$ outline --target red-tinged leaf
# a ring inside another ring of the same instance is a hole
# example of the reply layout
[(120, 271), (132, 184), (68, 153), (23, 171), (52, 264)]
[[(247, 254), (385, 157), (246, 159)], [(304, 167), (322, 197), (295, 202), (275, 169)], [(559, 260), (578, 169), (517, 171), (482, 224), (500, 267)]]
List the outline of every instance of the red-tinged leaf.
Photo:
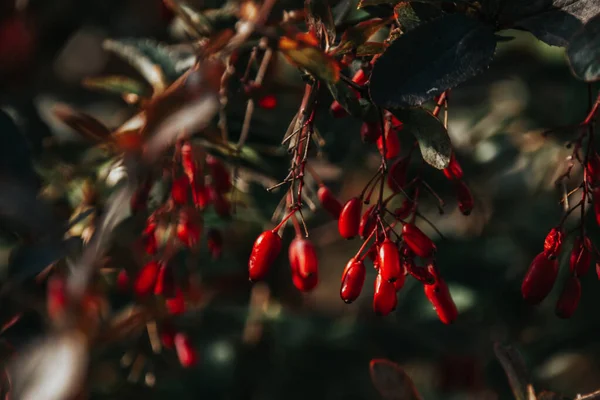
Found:
[(419, 400), (422, 398), (417, 391), (412, 380), (400, 366), (393, 362), (385, 359), (373, 359), (370, 363), (370, 374), (372, 383), (380, 394), (386, 400)]
[(363, 57), (372, 56), (383, 53), (388, 46), (388, 44), (384, 42), (367, 42), (357, 47), (356, 56), (359, 57)]
[(350, 28), (344, 33), (338, 46), (331, 51), (331, 54), (336, 56), (345, 54), (359, 47), (368, 41), (369, 38), (390, 22), (390, 19), (384, 19), (376, 18), (370, 20), (364, 21)]
[(315, 30), (324, 32), (327, 36), (327, 43), (334, 43), (336, 35), (336, 28), (332, 12), (328, 1), (320, 0), (305, 0), (306, 20), (309, 27), (315, 29)]
[(284, 36), (279, 40), (279, 49), (290, 63), (306, 71), (315, 77), (329, 83), (334, 83), (339, 80), (340, 66), (334, 58), (324, 53), (317, 47), (310, 43), (306, 39), (297, 37), (296, 39), (289, 38)]
[(111, 131), (103, 124), (95, 118), (85, 113), (76, 111), (63, 104), (61, 104), (54, 107), (53, 112), (55, 116), (72, 129), (89, 139), (95, 142), (103, 142), (111, 137)]

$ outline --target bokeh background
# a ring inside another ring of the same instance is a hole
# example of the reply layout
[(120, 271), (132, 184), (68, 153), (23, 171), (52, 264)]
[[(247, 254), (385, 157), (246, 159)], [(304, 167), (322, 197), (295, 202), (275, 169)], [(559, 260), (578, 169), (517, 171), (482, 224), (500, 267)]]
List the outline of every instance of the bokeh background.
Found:
[[(172, 360), (155, 355), (138, 379), (132, 379), (122, 356), (131, 343), (97, 352), (90, 373), (94, 399), (144, 398), (149, 399), (306, 399), (355, 400), (380, 398), (369, 379), (368, 360), (381, 357), (395, 361), (406, 370), (425, 399), (512, 399), (507, 379), (493, 352), (493, 341), (510, 342), (520, 350), (532, 372), (535, 387), (574, 396), (600, 389), (600, 316), (600, 284), (593, 268), (582, 281), (583, 293), (580, 307), (570, 320), (557, 319), (553, 309), (568, 268), (562, 255), (560, 279), (551, 295), (537, 308), (524, 304), (519, 286), (530, 261), (542, 248), (545, 235), (562, 217), (561, 191), (554, 182), (564, 169), (569, 151), (564, 144), (577, 134), (572, 129), (544, 135), (548, 129), (576, 124), (587, 114), (588, 86), (572, 77), (562, 49), (546, 46), (525, 32), (510, 31), (501, 33), (515, 39), (499, 45), (495, 60), (484, 74), (451, 91), (448, 130), (476, 202), (475, 211), (467, 218), (457, 210), (452, 187), (440, 172), (429, 168), (423, 171), (425, 180), (446, 200), (445, 214), (440, 216), (432, 199), (422, 205), (424, 213), (445, 236), (441, 238), (425, 224), (420, 226), (437, 241), (439, 266), (457, 303), (460, 316), (451, 327), (441, 324), (424, 295), (422, 286), (410, 278), (400, 295), (397, 311), (385, 318), (375, 316), (371, 308), (375, 270), (369, 269), (362, 296), (348, 306), (339, 299), (340, 276), (347, 261), (360, 246), (359, 240), (345, 241), (337, 235), (337, 223), (320, 210), (307, 216), (311, 240), (317, 245), (321, 269), (319, 287), (311, 294), (301, 294), (293, 287), (285, 250), (279, 257), (266, 283), (252, 286), (246, 279), (247, 259), (255, 236), (269, 225), (268, 221), (283, 192), (268, 193), (255, 183), (244, 188), (254, 200), (221, 226), (226, 240), (222, 259), (214, 262), (204, 252), (197, 265), (204, 282), (219, 289), (205, 309), (187, 313), (177, 322), (188, 331), (200, 353), (200, 363), (192, 369), (182, 369)], [(53, 117), (51, 109), (59, 101), (91, 114), (115, 128), (135, 112), (118, 97), (89, 91), (81, 86), (82, 78), (115, 72), (134, 74), (123, 62), (101, 49), (105, 38), (150, 38), (170, 43), (185, 41), (180, 29), (165, 16), (160, 0), (1, 0), (0, 5), (0, 106), (17, 121), (23, 135), (0, 135), (3, 168), (17, 168), (28, 152), (34, 161), (48, 158), (45, 142), (58, 143), (61, 160), (75, 157), (81, 139)], [(322, 94), (316, 126), (326, 142), (313, 165), (342, 201), (360, 192), (380, 162), (376, 148), (362, 145), (359, 135), (360, 122), (351, 118), (335, 119), (328, 114), (329, 97)], [(264, 166), (278, 179), (286, 169), (285, 153), (275, 151), (302, 98), (303, 84), (300, 73), (281, 58), (269, 75), (266, 89), (278, 96), (276, 110), (256, 110), (249, 143), (269, 160)], [(19, 343), (44, 331), (44, 322), (34, 317), (16, 332), (7, 332), (5, 340)], [(243, 95), (230, 98), (230, 129), (233, 137), (239, 135), (244, 107)], [(592, 216), (585, 221), (591, 239), (599, 244), (598, 228)], [(195, 1), (199, 9), (216, 7), (219, 1)], [(7, 239), (2, 251), (5, 260), (15, 241)], [(302, 7), (302, 1), (288, 1), (280, 7)], [(286, 244), (294, 237), (291, 227), (283, 234)], [(571, 187), (577, 183), (581, 172), (575, 167)], [(578, 222), (576, 212), (567, 225), (573, 228)], [(146, 372), (153, 373), (155, 380), (143, 379)]]

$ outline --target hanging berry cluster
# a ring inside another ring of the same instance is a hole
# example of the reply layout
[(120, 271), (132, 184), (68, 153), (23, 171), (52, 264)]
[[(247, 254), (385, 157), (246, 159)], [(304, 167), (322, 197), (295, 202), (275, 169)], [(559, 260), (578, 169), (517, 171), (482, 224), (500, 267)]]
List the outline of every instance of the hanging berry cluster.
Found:
[[(264, 231), (256, 240), (249, 261), (250, 281), (264, 279), (281, 250), (282, 244), (280, 233), (287, 221), (292, 221), (297, 235), (288, 249), (293, 284), (301, 291), (311, 291), (318, 284), (318, 262), (314, 247), (307, 238), (306, 225), (302, 233), (298, 217), (304, 225), (302, 214), (304, 194), (305, 173), (310, 174), (318, 186), (317, 196), (322, 208), (338, 221), (339, 235), (346, 240), (360, 236), (364, 242), (355, 256), (350, 259), (342, 273), (340, 296), (348, 304), (360, 296), (366, 275), (365, 259), (369, 258), (377, 271), (373, 308), (378, 315), (389, 315), (397, 306), (397, 293), (404, 285), (407, 274), (423, 283), (425, 293), (443, 323), (449, 324), (457, 318), (457, 310), (448, 288), (440, 273), (435, 260), (436, 245), (416, 224), (417, 216), (429, 223), (419, 211), (420, 196), (427, 191), (439, 203), (439, 210), (443, 212), (443, 201), (418, 173), (409, 179), (409, 168), (416, 158), (417, 141), (403, 154), (399, 135), (404, 125), (390, 111), (377, 111), (378, 118), (365, 118), (360, 129), (361, 140), (366, 144), (376, 144), (381, 156), (381, 163), (377, 172), (360, 193), (342, 205), (308, 164), (314, 117), (317, 109), (314, 98), (321, 85), (316, 81), (307, 85), (303, 101), (284, 139), (284, 143), (288, 142), (293, 163), (285, 180), (271, 189), (290, 184), (285, 196), (287, 212), (275, 229)], [(455, 187), (459, 208), (463, 214), (469, 215), (475, 205), (469, 188), (462, 179), (463, 172), (453, 153), (449, 165), (442, 172)], [(345, 80), (356, 98), (365, 97), (370, 71), (370, 64), (356, 72), (352, 79)], [(348, 111), (335, 100), (330, 107), (331, 114), (338, 118), (348, 116)], [(436, 118), (443, 106), (447, 112), (447, 92), (437, 97), (433, 114)], [(399, 199), (403, 199), (399, 206), (392, 206)], [(363, 205), (370, 205), (367, 209), (363, 211)], [(279, 209), (275, 215), (283, 215)]]
[[(559, 268), (558, 256), (563, 248), (563, 243), (567, 236), (565, 225), (568, 216), (576, 210), (580, 211), (579, 224), (573, 233), (574, 239), (573, 244), (570, 250), (568, 275), (556, 304), (555, 311), (556, 315), (561, 318), (570, 318), (577, 309), (581, 296), (581, 287), (580, 278), (586, 275), (590, 268), (593, 256), (599, 261), (600, 253), (587, 236), (585, 225), (586, 203), (592, 203), (596, 221), (600, 226), (600, 156), (593, 148), (594, 132), (594, 118), (600, 106), (600, 95), (598, 97), (587, 117), (580, 125), (580, 133), (575, 141), (568, 144), (573, 150), (568, 159), (569, 164), (565, 173), (557, 180), (557, 184), (562, 185), (564, 192), (562, 203), (565, 211), (561, 220), (558, 225), (550, 230), (545, 239), (543, 251), (534, 258), (524, 278), (521, 289), (523, 298), (531, 304), (539, 304), (546, 298), (553, 288), (558, 276)], [(583, 170), (583, 178), (576, 188), (568, 192), (565, 181), (570, 177), (572, 169), (577, 164), (581, 165)], [(580, 198), (572, 207), (570, 204), (570, 197), (580, 192)], [(600, 271), (599, 264), (595, 265), (600, 280)]]

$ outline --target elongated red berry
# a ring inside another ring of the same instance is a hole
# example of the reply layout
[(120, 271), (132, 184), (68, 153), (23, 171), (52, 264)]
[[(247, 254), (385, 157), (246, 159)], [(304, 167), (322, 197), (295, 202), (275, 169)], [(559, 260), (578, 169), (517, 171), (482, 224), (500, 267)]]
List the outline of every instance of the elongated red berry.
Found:
[(259, 235), (255, 242), (249, 259), (249, 277), (250, 281), (256, 281), (264, 278), (266, 275), (270, 267), (277, 257), (281, 249), (281, 239), (276, 232), (269, 230)]
[(594, 189), (592, 193), (593, 199), (593, 207), (596, 221), (599, 226), (600, 226), (600, 187), (598, 187)]
[(200, 174), (200, 171), (198, 171), (198, 164), (195, 157), (192, 145), (188, 140), (182, 144), (181, 151), (181, 160), (182, 168), (191, 185), (195, 180), (196, 176)]
[(188, 220), (183, 220), (178, 223), (176, 230), (176, 233), (178, 238), (186, 247), (191, 248), (195, 247), (198, 242), (200, 238), (201, 231), (201, 227), (197, 225), (194, 221)]
[(377, 223), (377, 217), (375, 213), (375, 209), (376, 205), (371, 205), (365, 212), (362, 216), (359, 227), (359, 236), (363, 239), (367, 238), (376, 227)]
[(457, 181), (455, 188), (457, 197), (458, 203), (459, 208), (462, 214), (466, 215), (470, 215), (473, 209), (474, 205), (474, 200), (470, 190), (468, 186), (462, 181)]
[(122, 292), (126, 292), (128, 290), (130, 282), (129, 275), (128, 275), (126, 270), (125, 269), (121, 269), (117, 275), (116, 284), (117, 289)]
[(414, 203), (407, 199), (405, 199), (400, 207), (396, 208), (394, 211), (394, 215), (397, 219), (402, 220), (408, 217), (411, 213), (413, 209), (413, 204)]
[(457, 160), (456, 160), (454, 152), (452, 152), (449, 164), (443, 171), (443, 172), (447, 179), (452, 180), (461, 180), (463, 176), (463, 172), (461, 167)]
[(344, 206), (340, 214), (338, 225), (339, 232), (342, 237), (346, 239), (351, 239), (358, 235), (359, 231), (361, 216), (362, 202), (360, 198), (356, 197), (349, 200)]
[(301, 236), (297, 236), (290, 244), (288, 251), (290, 264), (293, 270), (303, 278), (313, 275), (318, 275), (318, 260), (315, 248), (311, 241)]
[(591, 253), (591, 241), (587, 237), (582, 241), (579, 235), (575, 240), (571, 253), (570, 257), (570, 261), (569, 268), (571, 273), (580, 276), (584, 276), (588, 271), (590, 267), (591, 263), (592, 254)]
[(410, 250), (420, 257), (424, 258), (432, 256), (435, 251), (436, 251), (436, 247), (432, 240), (419, 229), (418, 227), (411, 223), (405, 223), (402, 230), (403, 239)]
[(570, 318), (575, 311), (579, 303), (581, 296), (581, 285), (577, 276), (569, 276), (566, 282), (556, 305), (555, 314), (561, 318)]
[(220, 160), (210, 155), (206, 155), (206, 164), (209, 170), (210, 175), (212, 179), (212, 186), (218, 193), (222, 194), (228, 192), (232, 187), (231, 179), (228, 170)]
[(400, 261), (400, 255), (396, 244), (387, 237), (380, 246), (378, 254), (380, 270), (380, 274), (382, 278), (390, 282), (393, 282), (403, 276)]
[(378, 274), (375, 281), (375, 289), (373, 299), (373, 309), (376, 314), (381, 316), (385, 316), (391, 313), (397, 307), (397, 299), (396, 290), (393, 283), (388, 281)]
[(361, 138), (364, 143), (374, 143), (380, 138), (382, 134), (382, 130), (379, 122), (364, 122), (361, 126), (360, 134)]
[(395, 161), (390, 167), (387, 178), (387, 183), (391, 190), (397, 193), (401, 191), (406, 184), (407, 175), (409, 163), (410, 159), (406, 156)]
[(339, 102), (334, 100), (330, 106), (330, 110), (334, 118), (342, 118), (348, 116), (347, 112), (344, 108)]
[(277, 97), (271, 94), (269, 94), (259, 99), (258, 102), (259, 107), (260, 107), (267, 110), (271, 110), (277, 107)]
[(134, 289), (135, 293), (139, 296), (146, 296), (152, 293), (159, 273), (160, 268), (160, 264), (155, 261), (150, 261), (140, 269), (136, 278), (134, 282)]
[(555, 259), (549, 259), (547, 255), (543, 252), (535, 257), (531, 264), (523, 281), (521, 289), (523, 298), (531, 304), (539, 304), (551, 291), (556, 279), (558, 271), (558, 261)]
[(431, 285), (435, 283), (435, 279), (433, 275), (424, 267), (420, 267), (415, 265), (414, 261), (410, 260), (403, 263), (404, 267), (411, 276), (417, 280), (425, 285)]
[(435, 272), (433, 268), (429, 268), (429, 272), (435, 277), (435, 283), (431, 285), (424, 285), (424, 291), (426, 296), (433, 306), (441, 322), (445, 324), (450, 324), (455, 321), (458, 315), (458, 311), (452, 297), (447, 285), (443, 279), (438, 275)]
[(364, 85), (368, 80), (369, 79), (368, 76), (362, 68), (358, 70), (357, 70), (352, 79), (352, 81), (360, 85)]
[(550, 230), (545, 239), (544, 244), (544, 251), (549, 258), (556, 257), (559, 253), (562, 246), (563, 239), (564, 233), (561, 227), (555, 227)]
[(172, 266), (163, 263), (160, 267), (157, 279), (154, 288), (154, 294), (163, 296), (168, 298), (172, 298), (175, 294), (176, 290), (175, 277), (174, 272)]
[(328, 212), (336, 219), (338, 219), (342, 210), (343, 206), (325, 185), (321, 185), (318, 190), (318, 198), (323, 208)]
[(345, 303), (349, 304), (356, 300), (362, 291), (366, 275), (366, 269), (364, 263), (356, 258), (352, 258), (347, 264), (344, 270), (341, 281), (340, 296)]
[[(400, 141), (398, 135), (394, 129), (389, 129), (389, 133), (385, 136), (386, 140), (385, 147), (386, 147), (385, 158), (389, 160), (395, 158), (400, 154), (401, 148)], [(383, 155), (383, 135), (381, 135), (377, 141), (377, 145), (380, 153)]]
[(221, 256), (223, 244), (223, 238), (219, 230), (215, 229), (210, 229), (207, 233), (207, 246), (210, 253), (213, 259), (217, 259)]
[(174, 292), (174, 296), (165, 300), (165, 305), (169, 314), (173, 315), (177, 315), (181, 314), (185, 312), (185, 299), (182, 291), (177, 287)]
[(65, 314), (68, 301), (68, 296), (66, 288), (66, 282), (64, 278), (60, 276), (53, 276), (49, 278), (47, 288), (47, 299), (46, 303), (48, 315), (52, 318), (55, 319)]
[(172, 182), (171, 191), (171, 197), (173, 201), (176, 205), (183, 205), (187, 204), (189, 196), (190, 190), (190, 185), (187, 176), (182, 176), (177, 178)]
[(204, 184), (204, 176), (196, 176), (192, 185), (192, 195), (195, 206), (202, 210), (210, 204), (212, 200), (211, 197), (211, 192), (209, 188)]
[(181, 333), (177, 333), (174, 337), (174, 344), (180, 364), (185, 368), (190, 367), (196, 364), (198, 360), (196, 352), (191, 343), (189, 339), (185, 334)]
[(292, 280), (294, 285), (299, 291), (304, 292), (309, 292), (313, 290), (317, 286), (318, 282), (318, 275), (316, 274), (304, 277), (297, 273), (292, 272)]

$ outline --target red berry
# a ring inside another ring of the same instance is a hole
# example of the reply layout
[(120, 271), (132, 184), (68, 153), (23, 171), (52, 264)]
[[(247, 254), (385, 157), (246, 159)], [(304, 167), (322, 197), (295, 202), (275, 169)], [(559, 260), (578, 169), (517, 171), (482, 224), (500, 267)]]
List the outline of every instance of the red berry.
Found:
[(146, 296), (152, 293), (159, 273), (160, 268), (160, 264), (155, 261), (150, 261), (140, 269), (136, 278), (134, 282), (134, 289), (135, 293), (139, 296)]
[(347, 264), (344, 270), (341, 281), (340, 296), (345, 303), (349, 304), (356, 300), (360, 294), (365, 281), (366, 271), (364, 263), (356, 258), (352, 258)]
[(268, 230), (259, 235), (254, 244), (249, 260), (249, 277), (251, 281), (256, 281), (264, 278), (267, 274), (268, 270), (277, 257), (281, 249), (281, 238), (276, 232)]
[(405, 259), (402, 265), (411, 276), (417, 280), (425, 285), (431, 285), (435, 283), (435, 277), (429, 272), (427, 268), (415, 266), (414, 260), (410, 259)]
[(436, 274), (434, 268), (429, 267), (429, 272), (435, 277), (435, 283), (431, 285), (424, 285), (424, 289), (426, 296), (433, 306), (441, 322), (445, 324), (451, 324), (458, 317), (458, 312), (449, 290), (446, 284), (441, 277)]
[(160, 338), (162, 343), (164, 347), (170, 349), (174, 347), (174, 341), (176, 333), (171, 326), (167, 324), (163, 324), (161, 327), (160, 332)]
[(368, 76), (362, 68), (358, 70), (357, 70), (352, 79), (352, 81), (360, 85), (364, 85), (368, 80), (369, 78)]
[(463, 215), (468, 215), (472, 212), (474, 205), (474, 200), (469, 188), (463, 181), (458, 181), (455, 188), (458, 200), (458, 205), (460, 210)]
[(292, 270), (292, 280), (295, 287), (299, 290), (303, 292), (309, 292), (313, 290), (317, 286), (318, 282), (318, 275), (314, 274), (306, 277), (301, 276), (299, 273), (295, 273)]
[(175, 294), (176, 290), (174, 272), (171, 266), (167, 264), (160, 265), (160, 267), (154, 288), (154, 295), (161, 295), (168, 298), (172, 298)]
[(229, 191), (232, 187), (230, 175), (227, 169), (220, 160), (210, 155), (206, 155), (206, 163), (209, 169), (210, 174), (212, 179), (212, 187), (219, 193), (225, 193)]
[(581, 296), (581, 285), (577, 276), (569, 276), (564, 286), (556, 306), (555, 312), (558, 317), (563, 318), (570, 318), (575, 311), (579, 303)]
[(264, 108), (262, 109), (270, 110), (274, 109), (277, 105), (277, 99), (274, 95), (270, 94), (259, 99), (258, 102), (259, 107)]
[(217, 259), (221, 256), (223, 244), (223, 239), (221, 234), (219, 230), (214, 229), (210, 229), (207, 233), (207, 245), (213, 259)]
[(591, 253), (591, 241), (587, 237), (582, 241), (579, 235), (575, 240), (571, 253), (570, 257), (570, 261), (569, 268), (571, 273), (580, 276), (584, 276), (588, 271), (590, 267), (591, 263), (592, 254)]
[(339, 102), (334, 100), (330, 106), (330, 110), (334, 118), (342, 118), (348, 116), (347, 112), (344, 108)]
[(407, 175), (409, 163), (410, 159), (406, 156), (395, 161), (391, 166), (388, 172), (387, 183), (391, 190), (398, 194), (406, 184)]
[(373, 306), (374, 312), (378, 315), (385, 316), (391, 313), (397, 307), (397, 299), (396, 290), (393, 283), (388, 281), (378, 274), (375, 281), (375, 288), (373, 300)]
[(116, 281), (116, 286), (119, 291), (124, 292), (128, 290), (129, 286), (129, 277), (126, 270), (122, 269), (118, 273)]
[(560, 227), (555, 227), (550, 230), (545, 239), (544, 244), (544, 251), (549, 258), (556, 257), (560, 251), (562, 244), (564, 233)]
[(204, 183), (204, 177), (200, 176), (200, 177), (196, 176), (192, 185), (192, 194), (194, 203), (197, 208), (203, 209), (211, 203), (211, 193), (208, 187)]
[(170, 315), (177, 315), (181, 314), (185, 312), (185, 300), (182, 291), (178, 288), (176, 288), (174, 297), (166, 299), (165, 305)]
[(599, 226), (600, 226), (600, 187), (598, 187), (593, 190), (592, 194), (593, 198), (593, 207), (596, 221)]
[(187, 368), (192, 366), (197, 363), (197, 355), (195, 350), (191, 344), (190, 340), (185, 334), (181, 333), (177, 333), (174, 337), (174, 343), (178, 358), (182, 366)]
[(326, 186), (323, 185), (319, 187), (317, 195), (320, 202), (323, 208), (328, 212), (336, 219), (338, 219), (342, 210), (342, 206), (340, 202), (335, 198), (331, 192)]
[(536, 256), (532, 262), (526, 275), (523, 281), (521, 289), (523, 298), (528, 302), (532, 304), (538, 304), (549, 294), (555, 282), (558, 271), (558, 261), (555, 259), (549, 259), (547, 255), (543, 252)]
[(376, 205), (371, 205), (365, 212), (362, 216), (359, 227), (359, 236), (363, 239), (367, 238), (377, 226), (377, 220), (375, 210)]
[(400, 261), (400, 257), (397, 246), (387, 237), (380, 246), (378, 254), (380, 271), (382, 278), (390, 282), (393, 282), (403, 276)]
[[(390, 129), (386, 136), (385, 135), (386, 141), (386, 151), (385, 158), (389, 160), (397, 157), (400, 153), (401, 149), (400, 145), (400, 141), (396, 132), (394, 129)], [(383, 155), (383, 135), (381, 135), (377, 141), (377, 145), (380, 153)]]
[(364, 143), (373, 143), (377, 141), (381, 137), (382, 131), (381, 127), (379, 123), (364, 122), (361, 126), (360, 134), (361, 138)]
[(463, 172), (461, 167), (457, 160), (456, 160), (454, 152), (452, 152), (449, 164), (443, 171), (443, 172), (447, 179), (452, 180), (461, 180), (463, 176)]
[(402, 203), (401, 207), (395, 209), (394, 212), (396, 219), (401, 220), (407, 218), (411, 213), (413, 208), (413, 204), (410, 200), (406, 199)]
[(189, 182), (187, 176), (182, 176), (177, 178), (172, 182), (171, 193), (171, 197), (173, 201), (176, 205), (184, 205), (188, 203), (188, 199), (190, 188)]
[(194, 183), (195, 178), (198, 174), (198, 164), (195, 159), (194, 154), (193, 148), (190, 142), (186, 140), (183, 144), (181, 148), (181, 158), (182, 168), (190, 183)]
[(56, 318), (63, 314), (66, 310), (68, 299), (65, 280), (59, 276), (53, 276), (49, 278), (47, 288), (47, 303), (46, 301), (48, 315), (52, 318)]
[(318, 275), (318, 258), (313, 244), (307, 239), (300, 236), (297, 236), (290, 244), (288, 252), (289, 254), (289, 261), (293, 270), (303, 278), (313, 275)]
[(349, 200), (344, 206), (339, 216), (338, 227), (340, 235), (346, 239), (353, 239), (359, 232), (360, 222), (361, 218), (362, 200), (356, 197)]
[(411, 223), (407, 223), (403, 225), (402, 231), (403, 239), (406, 244), (414, 253), (420, 257), (424, 258), (432, 256), (435, 251), (436, 251), (436, 247), (432, 240), (421, 231), (418, 227)]

